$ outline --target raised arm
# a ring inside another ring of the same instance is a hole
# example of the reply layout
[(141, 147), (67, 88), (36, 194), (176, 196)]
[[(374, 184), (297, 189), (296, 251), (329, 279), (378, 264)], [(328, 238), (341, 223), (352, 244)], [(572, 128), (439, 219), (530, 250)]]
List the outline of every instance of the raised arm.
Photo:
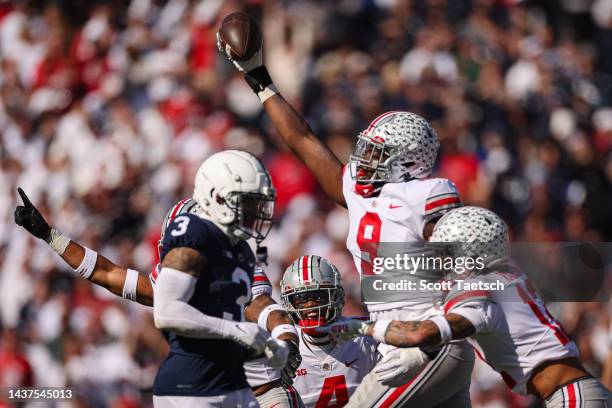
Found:
[(18, 192), (23, 201), (24, 206), (17, 206), (14, 215), (15, 222), (36, 237), (43, 240), (51, 246), (54, 251), (58, 253), (63, 260), (81, 276), (95, 284), (105, 288), (114, 294), (149, 306), (153, 305), (153, 291), (150, 281), (144, 276), (135, 271), (115, 264), (106, 258), (70, 239), (50, 226), (31, 202), (23, 190), (18, 187)]
[(260, 99), (275, 128), (288, 146), (310, 170), (315, 176), (326, 195), (338, 204), (347, 207), (342, 192), (342, 163), (322, 141), (314, 135), (311, 129), (304, 119), (278, 92), (272, 81), (268, 72), (262, 61), (262, 48), (248, 61), (234, 61), (221, 45), (218, 33), (217, 36), (219, 50), (233, 63), (236, 68), (245, 74), (245, 79), (250, 86)]
[[(310, 127), (303, 118), (281, 95), (277, 93), (266, 100), (263, 104), (275, 128), (284, 141), (297, 157), (307, 166), (317, 179), (320, 186), (328, 197), (342, 206), (347, 207), (342, 191), (342, 163), (324, 143), (313, 134)], [(262, 65), (261, 69), (266, 70)]]

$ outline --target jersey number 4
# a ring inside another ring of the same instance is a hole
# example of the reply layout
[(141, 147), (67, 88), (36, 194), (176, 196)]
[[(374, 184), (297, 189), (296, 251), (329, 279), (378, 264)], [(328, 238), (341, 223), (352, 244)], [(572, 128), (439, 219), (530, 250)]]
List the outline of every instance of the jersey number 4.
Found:
[[(319, 398), (314, 408), (340, 408), (347, 404), (349, 399), (348, 392), (344, 375), (339, 375), (337, 376), (329, 377), (325, 379)], [(329, 405), (330, 402), (335, 393), (336, 399), (336, 403), (333, 405)]]
[(361, 251), (361, 271), (362, 275), (373, 275), (373, 264), (374, 260), (377, 256), (378, 246), (380, 242), (382, 221), (377, 213), (367, 212), (361, 219), (357, 234), (357, 244)]

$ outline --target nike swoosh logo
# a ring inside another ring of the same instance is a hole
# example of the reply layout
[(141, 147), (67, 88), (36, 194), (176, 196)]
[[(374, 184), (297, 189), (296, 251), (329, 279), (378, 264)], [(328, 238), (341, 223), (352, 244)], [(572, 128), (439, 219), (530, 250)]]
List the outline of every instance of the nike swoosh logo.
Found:
[(279, 403), (277, 403), (273, 405), (267, 408), (273, 408), (281, 404)]
[(396, 205), (390, 204), (389, 207), (389, 209), (393, 209), (403, 207), (402, 205)]
[(357, 358), (352, 361), (348, 362), (346, 362), (344, 363), (346, 367), (349, 367), (359, 359)]

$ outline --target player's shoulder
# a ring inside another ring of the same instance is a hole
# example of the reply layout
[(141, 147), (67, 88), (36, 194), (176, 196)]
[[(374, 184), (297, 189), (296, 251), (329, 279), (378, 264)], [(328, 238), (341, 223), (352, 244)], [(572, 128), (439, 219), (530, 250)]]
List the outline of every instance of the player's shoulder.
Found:
[(188, 214), (183, 214), (176, 217), (168, 224), (164, 236), (176, 237), (186, 235), (203, 235), (214, 236), (223, 235), (223, 232), (212, 222), (194, 214), (186, 213)]
[(167, 252), (174, 248), (181, 247), (189, 247), (202, 252), (209, 252), (218, 250), (223, 243), (227, 240), (222, 231), (213, 223), (194, 214), (184, 214), (174, 218), (167, 226), (162, 243), (162, 250), (161, 257), (163, 258)]
[(448, 195), (459, 196), (459, 193), (455, 185), (451, 180), (444, 178), (428, 178), (424, 179), (413, 180), (407, 183), (409, 188), (414, 191), (414, 192), (423, 196), (427, 199), (440, 198), (444, 195)]

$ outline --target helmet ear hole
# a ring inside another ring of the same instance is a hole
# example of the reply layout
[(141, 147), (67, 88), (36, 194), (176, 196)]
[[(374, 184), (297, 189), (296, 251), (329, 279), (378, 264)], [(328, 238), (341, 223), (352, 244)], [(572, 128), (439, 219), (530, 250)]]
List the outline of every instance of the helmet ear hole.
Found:
[(218, 194), (216, 194), (215, 197), (215, 201), (219, 204), (221, 205), (225, 203), (225, 199)]

